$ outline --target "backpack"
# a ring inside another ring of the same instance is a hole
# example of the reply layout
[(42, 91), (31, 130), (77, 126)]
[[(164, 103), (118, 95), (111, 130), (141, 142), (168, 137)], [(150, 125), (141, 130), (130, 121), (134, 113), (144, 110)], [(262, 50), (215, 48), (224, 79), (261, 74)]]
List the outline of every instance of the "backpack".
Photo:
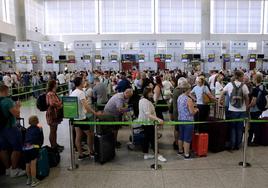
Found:
[(259, 87), (259, 90), (257, 98), (256, 103), (257, 106), (260, 111), (264, 111), (268, 109), (268, 93), (263, 85), (262, 84), (262, 88)]
[(48, 156), (48, 152), (46, 148), (47, 147), (42, 147), (39, 152), (39, 156), (37, 162), (36, 175), (37, 179), (41, 180), (48, 176), (49, 174), (50, 169)]
[(46, 98), (46, 93), (42, 93), (44, 94), (40, 94), (37, 99), (36, 104), (37, 108), (41, 111), (43, 111), (41, 112), (47, 111), (47, 110), (49, 106), (47, 103)]
[[(1, 122), (0, 125), (0, 130), (6, 126), (8, 122), (8, 119), (5, 115), (1, 107), (2, 105), (0, 105), (0, 122)], [(0, 100), (0, 104), (1, 104), (2, 100), (6, 99), (3, 97), (1, 97)]]
[(244, 98), (243, 92), (242, 88), (244, 84), (242, 82), (241, 85), (238, 87), (236, 86), (234, 82), (233, 83), (232, 81), (233, 89), (230, 96), (230, 104), (236, 108), (241, 108), (243, 106)]

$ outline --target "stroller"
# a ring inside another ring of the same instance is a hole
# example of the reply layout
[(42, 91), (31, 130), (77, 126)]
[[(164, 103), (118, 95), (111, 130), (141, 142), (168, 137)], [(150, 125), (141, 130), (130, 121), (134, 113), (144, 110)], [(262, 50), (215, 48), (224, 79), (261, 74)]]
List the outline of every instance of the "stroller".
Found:
[[(128, 150), (131, 150), (132, 151), (136, 149), (138, 147), (136, 146), (141, 146), (142, 143), (144, 138), (144, 131), (142, 126), (138, 124), (133, 124), (132, 126), (131, 135), (129, 137), (129, 141), (130, 141), (127, 145)], [(133, 122), (137, 121), (138, 120), (134, 120)]]

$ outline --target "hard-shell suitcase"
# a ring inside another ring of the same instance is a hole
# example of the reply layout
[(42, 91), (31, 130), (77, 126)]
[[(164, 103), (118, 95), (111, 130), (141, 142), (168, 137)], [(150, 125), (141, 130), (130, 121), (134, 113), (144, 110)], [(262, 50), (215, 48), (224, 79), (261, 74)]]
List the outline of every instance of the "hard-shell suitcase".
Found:
[(95, 134), (94, 139), (95, 158), (95, 162), (100, 162), (98, 163), (103, 164), (111, 160), (115, 157), (115, 142), (114, 135), (111, 131), (110, 133), (102, 134)]
[(208, 129), (209, 139), (209, 143), (208, 147), (209, 151), (214, 152), (219, 152), (224, 151), (227, 145), (228, 140), (229, 136), (230, 125), (226, 124), (228, 123), (220, 122), (215, 122), (220, 120), (222, 119), (220, 119), (211, 117), (208, 120), (216, 123), (210, 123)]
[(193, 135), (192, 142), (192, 148), (195, 154), (200, 157), (203, 156), (207, 156), (208, 150), (208, 144), (209, 138), (207, 133), (196, 133)]
[[(260, 128), (260, 133), (259, 144), (264, 146), (268, 146), (268, 123), (259, 123), (258, 125)], [(268, 120), (268, 118), (263, 118), (264, 120)]]
[(49, 174), (50, 169), (49, 164), (48, 156), (48, 152), (46, 147), (42, 147), (39, 152), (39, 157), (37, 161), (37, 177), (40, 181), (41, 180), (48, 176)]

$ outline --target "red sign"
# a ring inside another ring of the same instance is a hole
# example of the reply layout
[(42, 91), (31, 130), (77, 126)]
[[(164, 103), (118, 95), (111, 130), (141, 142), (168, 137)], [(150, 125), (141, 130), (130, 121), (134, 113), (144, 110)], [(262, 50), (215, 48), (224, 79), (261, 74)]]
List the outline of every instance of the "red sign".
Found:
[(37, 57), (35, 56), (31, 56), (31, 63), (33, 64), (37, 64), (38, 62)]
[(52, 56), (46, 56), (46, 60), (47, 64), (52, 64), (53, 62)]
[(68, 63), (75, 63), (76, 61), (75, 60), (75, 56), (71, 55), (69, 56), (68, 57)]

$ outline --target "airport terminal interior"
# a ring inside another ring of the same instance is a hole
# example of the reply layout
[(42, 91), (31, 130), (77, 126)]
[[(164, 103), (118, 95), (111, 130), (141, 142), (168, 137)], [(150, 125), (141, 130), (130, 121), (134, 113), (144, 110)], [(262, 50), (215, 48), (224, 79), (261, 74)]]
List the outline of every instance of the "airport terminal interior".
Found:
[(268, 27), (268, 0), (0, 0), (0, 188), (46, 187), (83, 188), (173, 188), (177, 187), (188, 188), (268, 188)]

